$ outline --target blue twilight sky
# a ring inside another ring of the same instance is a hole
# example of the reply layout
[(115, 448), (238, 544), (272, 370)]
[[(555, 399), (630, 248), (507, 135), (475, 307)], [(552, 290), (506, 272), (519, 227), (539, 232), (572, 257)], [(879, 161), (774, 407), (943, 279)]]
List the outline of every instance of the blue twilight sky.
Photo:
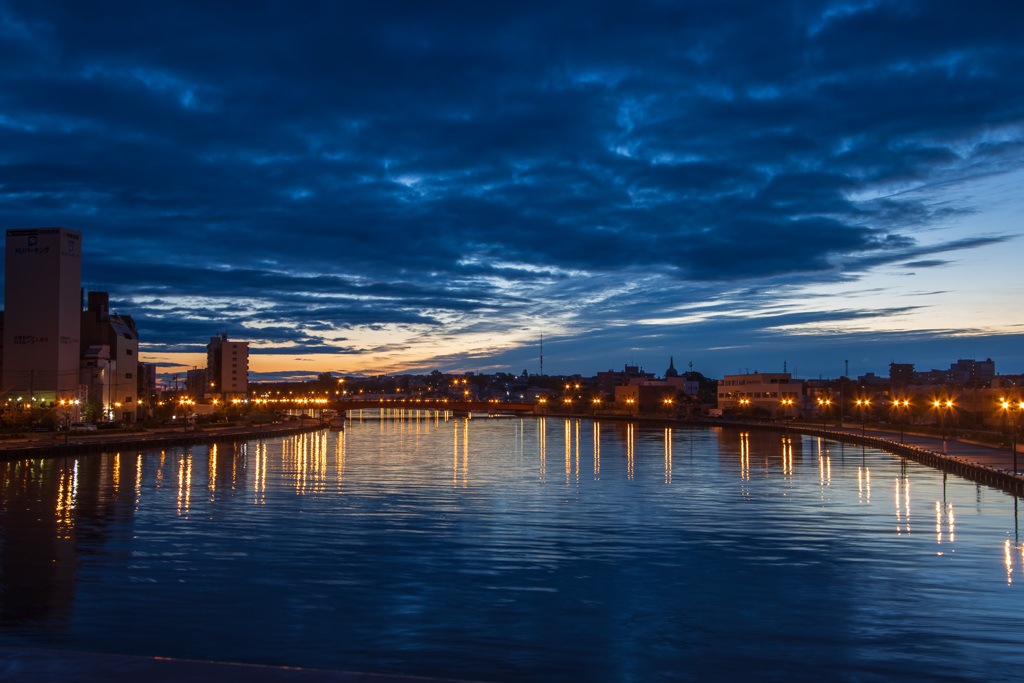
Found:
[(220, 331), (251, 343), (253, 378), (310, 372), (538, 371), (538, 337), (544, 333), (544, 372), (588, 374), (634, 362), (660, 374), (670, 359), (713, 376), (740, 370), (795, 370), (800, 377), (869, 372), (886, 374), (889, 361), (944, 368), (958, 358), (994, 358), (999, 372), (1024, 372), (1021, 257), (1024, 253), (1024, 2), (807, 1), (426, 3), (422, 2), (60, 2), (0, 0), (0, 225), (9, 228), (62, 225), (83, 232), (85, 286), (110, 291), (117, 311), (136, 317), (146, 359), (174, 367), (202, 365), (205, 342)]

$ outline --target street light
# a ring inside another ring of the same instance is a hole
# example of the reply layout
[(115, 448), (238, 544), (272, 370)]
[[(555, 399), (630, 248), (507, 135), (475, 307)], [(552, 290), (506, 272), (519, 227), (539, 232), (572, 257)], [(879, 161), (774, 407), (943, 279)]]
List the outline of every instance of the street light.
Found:
[(854, 403), (860, 408), (862, 416), (862, 437), (865, 436), (866, 422), (867, 413), (870, 407), (870, 399), (857, 399)]
[(943, 454), (947, 452), (946, 436), (945, 421), (946, 413), (951, 411), (954, 406), (954, 402), (949, 399), (942, 400), (936, 398), (933, 402), (933, 406), (939, 414), (940, 423), (943, 445)]
[(1018, 400), (1015, 406), (1013, 401), (1004, 398), (1000, 400), (1001, 410), (1005, 411), (1007, 415), (1011, 418), (1011, 441), (1013, 457), (1013, 470), (1016, 475), (1018, 471), (1017, 452), (1017, 443), (1016, 439), (1017, 429), (1017, 420), (1019, 415), (1024, 409), (1024, 401)]
[(68, 399), (69, 400), (61, 399), (60, 402), (64, 415), (65, 426), (64, 433), (65, 438), (64, 441), (67, 446), (69, 434), (71, 414), (73, 407), (79, 405), (79, 400), (75, 399), (74, 400)]
[(896, 399), (893, 403), (893, 408), (897, 415), (897, 420), (900, 426), (900, 434), (901, 444), (904, 444), (904, 425), (905, 417), (901, 414), (901, 410), (906, 411), (909, 407), (910, 404), (909, 400), (904, 398), (905, 399)]
[(790, 408), (794, 404), (794, 400), (791, 398), (785, 398), (780, 401), (783, 412), (783, 417), (784, 419), (789, 417), (788, 413)]
[(747, 411), (749, 407), (750, 403), (750, 399), (746, 398), (741, 398), (737, 401), (740, 405), (740, 413), (742, 417)]
[(820, 396), (817, 400), (822, 417), (823, 424), (823, 428), (826, 428), (826, 423), (827, 409), (831, 406), (832, 402), (832, 398), (820, 398)]

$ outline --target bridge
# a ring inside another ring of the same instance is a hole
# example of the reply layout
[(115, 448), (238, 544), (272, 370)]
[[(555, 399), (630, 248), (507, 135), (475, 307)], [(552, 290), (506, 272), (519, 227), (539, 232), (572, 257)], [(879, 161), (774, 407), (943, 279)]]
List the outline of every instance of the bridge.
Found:
[(511, 403), (491, 401), (471, 401), (440, 398), (417, 398), (381, 399), (351, 399), (330, 401), (318, 407), (336, 410), (340, 413), (356, 410), (376, 409), (389, 410), (412, 410), (445, 411), (460, 413), (519, 414), (534, 414), (534, 405), (530, 403)]

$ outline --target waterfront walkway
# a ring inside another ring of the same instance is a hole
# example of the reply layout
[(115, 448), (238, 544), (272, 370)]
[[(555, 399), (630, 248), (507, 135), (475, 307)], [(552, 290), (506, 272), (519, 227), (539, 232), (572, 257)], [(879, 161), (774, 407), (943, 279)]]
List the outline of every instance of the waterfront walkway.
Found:
[(118, 431), (68, 434), (49, 432), (28, 434), (20, 438), (0, 441), (0, 460), (81, 455), (106, 451), (141, 450), (214, 443), (237, 442), (254, 439), (278, 437), (318, 430), (325, 427), (318, 419), (303, 419), (289, 422), (270, 422), (258, 425), (213, 426), (202, 430), (161, 428), (129, 432)]

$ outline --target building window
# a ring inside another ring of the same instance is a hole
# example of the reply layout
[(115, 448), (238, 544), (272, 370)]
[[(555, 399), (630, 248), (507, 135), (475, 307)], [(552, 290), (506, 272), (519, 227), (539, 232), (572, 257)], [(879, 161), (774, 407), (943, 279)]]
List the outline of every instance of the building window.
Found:
[(132, 373), (126, 373), (125, 377), (127, 378), (125, 379), (132, 379)]
[(133, 355), (133, 350), (131, 349), (126, 349), (125, 352), (125, 354), (129, 356)]
[(125, 403), (129, 403), (133, 401), (133, 397), (131, 396), (127, 396), (124, 401)]

